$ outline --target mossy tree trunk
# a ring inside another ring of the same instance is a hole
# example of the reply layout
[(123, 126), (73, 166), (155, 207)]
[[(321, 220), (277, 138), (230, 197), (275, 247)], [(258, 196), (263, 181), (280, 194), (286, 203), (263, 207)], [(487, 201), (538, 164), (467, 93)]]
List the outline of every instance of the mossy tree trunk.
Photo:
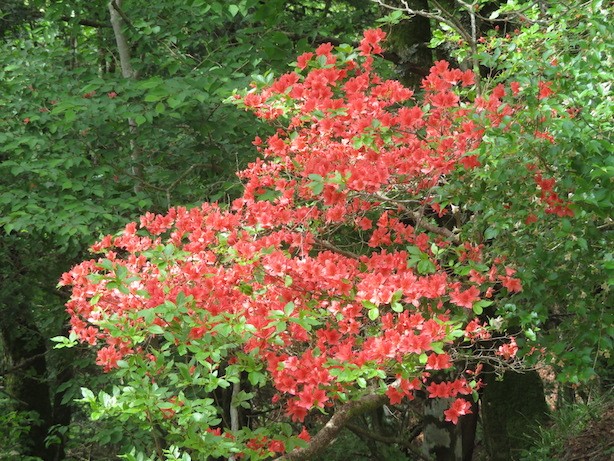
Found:
[(424, 427), (423, 434), (424, 438), (423, 447), (424, 455), (436, 461), (471, 461), (475, 442), (479, 405), (469, 396), (468, 400), (471, 404), (472, 413), (461, 417), (456, 425), (445, 421), (444, 412), (452, 402), (452, 399), (428, 399), (425, 403), (423, 423)]
[(527, 437), (533, 433), (538, 426), (546, 421), (548, 417), (548, 408), (545, 400), (543, 384), (536, 371), (528, 371), (524, 373), (517, 373), (507, 370), (500, 379), (494, 374), (487, 375), (482, 397), (482, 412), (484, 441), (490, 457), (491, 461), (503, 461), (514, 460), (521, 449), (527, 447)]

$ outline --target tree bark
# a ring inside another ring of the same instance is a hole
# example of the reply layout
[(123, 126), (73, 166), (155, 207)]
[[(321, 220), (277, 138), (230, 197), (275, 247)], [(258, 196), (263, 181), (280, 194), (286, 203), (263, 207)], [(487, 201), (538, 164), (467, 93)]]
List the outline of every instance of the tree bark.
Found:
[(482, 414), (485, 445), (492, 461), (507, 461), (515, 459), (515, 453), (526, 444), (526, 436), (532, 433), (535, 428), (546, 421), (548, 417), (548, 409), (545, 399), (542, 381), (536, 371), (528, 371), (522, 374), (507, 370), (500, 380), (494, 373), (487, 375), (485, 381), (486, 385), (482, 397)]
[(306, 461), (311, 459), (331, 444), (340, 432), (355, 416), (374, 409), (382, 405), (388, 401), (387, 395), (371, 394), (367, 394), (357, 400), (346, 403), (336, 408), (334, 413), (329, 420), (317, 433), (311, 440), (306, 448), (298, 448), (285, 455), (278, 458), (274, 461)]
[[(137, 74), (132, 65), (130, 47), (127, 39), (124, 33), (125, 19), (125, 15), (121, 8), (122, 4), (122, 0), (111, 0), (108, 5), (110, 16), (110, 20), (114, 33), (118, 51), (122, 76), (127, 79), (137, 79)], [(140, 162), (140, 150), (136, 142), (137, 130), (137, 125), (134, 119), (130, 118), (128, 122), (131, 135), (130, 145), (132, 164), (132, 174), (135, 179), (134, 191), (137, 195), (142, 189), (141, 181), (142, 183), (143, 173)]]
[(123, 16), (121, 12), (122, 0), (111, 0), (108, 5), (108, 7), (110, 14), (110, 21), (114, 32), (119, 56), (122, 75), (125, 78), (129, 79), (136, 78), (136, 74), (132, 66), (131, 59), (130, 47), (123, 30), (124, 24)]

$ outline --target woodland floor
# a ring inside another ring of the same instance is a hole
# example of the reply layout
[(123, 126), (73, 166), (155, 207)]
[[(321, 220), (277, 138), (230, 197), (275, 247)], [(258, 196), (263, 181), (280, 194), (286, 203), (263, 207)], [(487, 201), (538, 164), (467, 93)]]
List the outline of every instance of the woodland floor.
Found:
[(560, 461), (610, 461), (614, 460), (614, 404), (610, 404), (601, 417), (590, 421), (582, 432), (566, 441), (564, 451), (561, 455)]

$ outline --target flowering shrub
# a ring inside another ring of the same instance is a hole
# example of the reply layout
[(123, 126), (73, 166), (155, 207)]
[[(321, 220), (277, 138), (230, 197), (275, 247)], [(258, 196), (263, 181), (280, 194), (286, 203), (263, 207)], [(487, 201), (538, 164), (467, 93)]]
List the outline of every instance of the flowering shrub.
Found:
[[(313, 411), (339, 418), (372, 405), (413, 399), (418, 389), (432, 399), (452, 399), (444, 418), (452, 423), (471, 411), (467, 397), (480, 387), (475, 368), (484, 357), (513, 362), (517, 347), (513, 337), (495, 337), (484, 308), (522, 289), (514, 269), (505, 266), (503, 258), (486, 259), (481, 244), (461, 240), (457, 224), (445, 226), (444, 216), (454, 213), (438, 194), (450, 173), (464, 174), (481, 167), (473, 151), (480, 146), (486, 125), (499, 124), (514, 111), (501, 88), (471, 102), (473, 75), (437, 62), (424, 82), (423, 105), (412, 103), (412, 91), (395, 81), (381, 79), (372, 71), (373, 55), (381, 51), (382, 30), (367, 31), (358, 49), (327, 44), (297, 58), (296, 70), (273, 80), (263, 79), (249, 91), (234, 98), (235, 103), (280, 126), (275, 135), (254, 142), (263, 157), (239, 173), (245, 184), (244, 194), (228, 208), (208, 202), (196, 209), (172, 208), (164, 216), (149, 213), (114, 236), (107, 236), (92, 247), (102, 257), (81, 263), (63, 276), (61, 283), (73, 289), (68, 305), (73, 337), (98, 349), (97, 363), (121, 381), (111, 394), (83, 391), (97, 418), (104, 415), (136, 420), (154, 429), (158, 457), (176, 456), (177, 447), (197, 455), (260, 459), (282, 454), (294, 460), (326, 437), (308, 433), (304, 425)], [(232, 388), (232, 408), (252, 408), (250, 423), (239, 426), (236, 414), (228, 419), (215, 393)], [(556, 195), (541, 196), (547, 207), (563, 206)], [(543, 193), (547, 179), (534, 173)]]

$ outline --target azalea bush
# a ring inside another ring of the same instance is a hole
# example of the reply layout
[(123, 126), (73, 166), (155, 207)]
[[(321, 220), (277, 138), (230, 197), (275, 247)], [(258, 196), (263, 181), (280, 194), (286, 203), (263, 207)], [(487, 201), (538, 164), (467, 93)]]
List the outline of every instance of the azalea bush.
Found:
[[(161, 215), (148, 213), (116, 235), (105, 237), (91, 248), (101, 256), (80, 264), (62, 276), (61, 284), (72, 289), (67, 306), (72, 326), (71, 338), (57, 339), (64, 347), (79, 341), (97, 349), (97, 364), (116, 377), (117, 386), (107, 392), (82, 391), (94, 418), (112, 418), (152, 431), (152, 444), (123, 455), (127, 459), (203, 459), (207, 457), (304, 459), (329, 443), (350, 418), (383, 404), (394, 405), (421, 395), (428, 399), (446, 399), (445, 420), (454, 425), (468, 412), (480, 386), (480, 369), (484, 363), (500, 368), (517, 367), (517, 328), (511, 335), (493, 309), (523, 291), (514, 267), (485, 247), (481, 238), (464, 238), (463, 229), (472, 219), (460, 219), (449, 181), (472, 177), (483, 167), (478, 153), (487, 129), (511, 130), (514, 115), (523, 108), (513, 87), (475, 96), (474, 75), (438, 61), (423, 82), (424, 94), (419, 104), (401, 83), (380, 78), (372, 69), (385, 34), (380, 30), (367, 31), (359, 47), (325, 45), (296, 59), (295, 70), (276, 79), (260, 76), (249, 90), (238, 94), (231, 101), (277, 127), (274, 135), (253, 141), (262, 156), (238, 174), (244, 183), (244, 194), (228, 206), (210, 202), (191, 209), (176, 207)], [(573, 213), (553, 178), (534, 166), (535, 182), (526, 184), (532, 210), (559, 217)]]
[[(579, 10), (555, 3), (543, 11), (533, 2), (502, 8), (501, 17), (508, 19), (479, 39), (477, 57), (482, 65), (492, 69), (492, 78), (482, 81), (487, 91), (513, 93), (516, 108), (509, 123), (490, 127), (476, 153), (482, 166), (467, 176), (448, 177), (448, 185), (442, 195), (472, 218), (462, 234), (470, 239), (483, 238), (488, 253), (513, 260), (524, 289), (512, 302), (497, 304), (497, 312), (509, 325), (525, 331), (518, 343), (527, 351), (544, 347), (548, 357), (533, 355), (529, 360), (553, 365), (559, 381), (577, 388), (589, 382), (595, 390), (611, 382), (612, 358), (610, 352), (614, 344), (612, 284), (614, 280), (612, 245), (612, 178), (614, 163), (611, 146), (614, 115), (611, 89), (612, 73), (611, 12), (601, 0), (594, 0)], [(520, 7), (524, 13), (518, 17), (514, 16)]]

